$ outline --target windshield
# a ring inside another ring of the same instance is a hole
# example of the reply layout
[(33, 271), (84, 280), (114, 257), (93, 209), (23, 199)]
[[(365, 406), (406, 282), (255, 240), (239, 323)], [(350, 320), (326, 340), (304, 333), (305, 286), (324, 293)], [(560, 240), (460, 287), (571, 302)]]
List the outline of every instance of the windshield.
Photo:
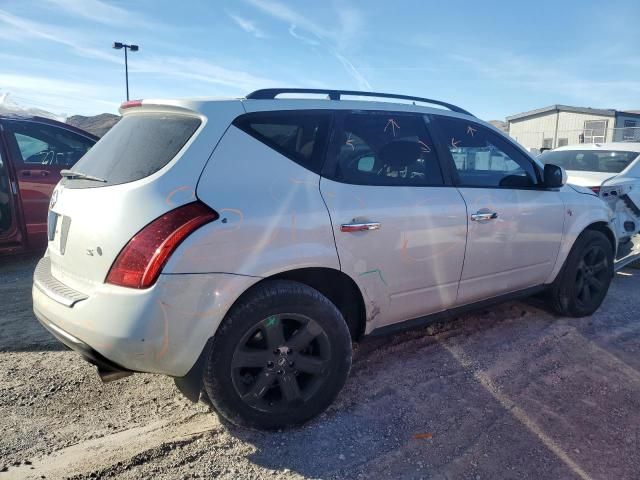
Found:
[(124, 116), (72, 169), (73, 172), (103, 179), (103, 183), (85, 179), (80, 175), (76, 178), (67, 178), (63, 180), (65, 186), (72, 188), (90, 188), (127, 183), (144, 178), (156, 172), (169, 163), (196, 131), (201, 122), (197, 117), (180, 114), (150, 113), (143, 113)]
[(560, 166), (567, 170), (612, 173), (619, 173), (625, 169), (639, 154), (636, 152), (605, 150), (562, 150), (558, 151), (547, 151), (541, 154), (538, 158), (544, 164), (548, 163)]

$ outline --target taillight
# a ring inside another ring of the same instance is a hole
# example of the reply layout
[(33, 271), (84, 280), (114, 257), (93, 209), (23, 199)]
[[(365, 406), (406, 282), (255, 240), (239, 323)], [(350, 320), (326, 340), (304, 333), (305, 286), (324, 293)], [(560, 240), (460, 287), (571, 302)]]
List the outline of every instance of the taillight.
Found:
[(600, 186), (593, 186), (591, 187), (587, 187), (590, 189), (596, 194), (599, 195), (601, 188)]
[(122, 250), (111, 267), (106, 279), (106, 283), (127, 287), (141, 289), (147, 288), (154, 284), (171, 254), (186, 237), (201, 226), (217, 219), (219, 215), (201, 202), (194, 202), (175, 209), (154, 220), (135, 235)]

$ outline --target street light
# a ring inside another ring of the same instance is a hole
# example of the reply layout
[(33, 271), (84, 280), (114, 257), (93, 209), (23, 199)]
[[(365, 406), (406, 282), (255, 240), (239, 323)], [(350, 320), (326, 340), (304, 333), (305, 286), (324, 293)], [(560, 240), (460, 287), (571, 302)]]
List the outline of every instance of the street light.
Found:
[(124, 48), (125, 60), (125, 70), (126, 92), (126, 98), (129, 102), (129, 97), (128, 74), (128, 65), (127, 50), (134, 52), (139, 50), (139, 45), (130, 45), (119, 42), (113, 42), (113, 48), (119, 50)]

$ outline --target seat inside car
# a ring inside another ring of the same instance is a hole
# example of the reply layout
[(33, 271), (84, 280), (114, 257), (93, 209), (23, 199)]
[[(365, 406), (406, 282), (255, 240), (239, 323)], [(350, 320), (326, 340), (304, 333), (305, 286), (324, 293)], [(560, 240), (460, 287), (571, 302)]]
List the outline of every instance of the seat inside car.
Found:
[(420, 163), (421, 151), (418, 143), (404, 140), (389, 143), (385, 145), (379, 150), (378, 157), (382, 168), (386, 168), (386, 175), (398, 177), (402, 176), (406, 178), (424, 178), (424, 165)]
[(583, 169), (589, 171), (599, 171), (599, 160), (597, 155), (593, 153), (589, 152), (584, 154), (581, 161)]

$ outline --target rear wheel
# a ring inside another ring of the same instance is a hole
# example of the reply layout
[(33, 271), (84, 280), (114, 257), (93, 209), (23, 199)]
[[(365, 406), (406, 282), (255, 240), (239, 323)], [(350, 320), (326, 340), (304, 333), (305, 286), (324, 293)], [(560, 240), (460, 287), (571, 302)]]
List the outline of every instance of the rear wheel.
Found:
[(610, 242), (602, 232), (587, 230), (579, 236), (568, 257), (563, 268), (551, 287), (549, 293), (550, 306), (559, 314), (568, 316), (579, 317), (591, 315), (599, 308), (606, 295), (613, 276), (613, 252)]
[(351, 363), (351, 347), (349, 330), (341, 314), (329, 300), (313, 288), (297, 282), (278, 280), (263, 283), (247, 294), (241, 304), (233, 307), (214, 336), (205, 367), (203, 379), (206, 392), (213, 406), (221, 415), (234, 424), (258, 428), (279, 428), (301, 423), (317, 415), (326, 409), (344, 385)]

